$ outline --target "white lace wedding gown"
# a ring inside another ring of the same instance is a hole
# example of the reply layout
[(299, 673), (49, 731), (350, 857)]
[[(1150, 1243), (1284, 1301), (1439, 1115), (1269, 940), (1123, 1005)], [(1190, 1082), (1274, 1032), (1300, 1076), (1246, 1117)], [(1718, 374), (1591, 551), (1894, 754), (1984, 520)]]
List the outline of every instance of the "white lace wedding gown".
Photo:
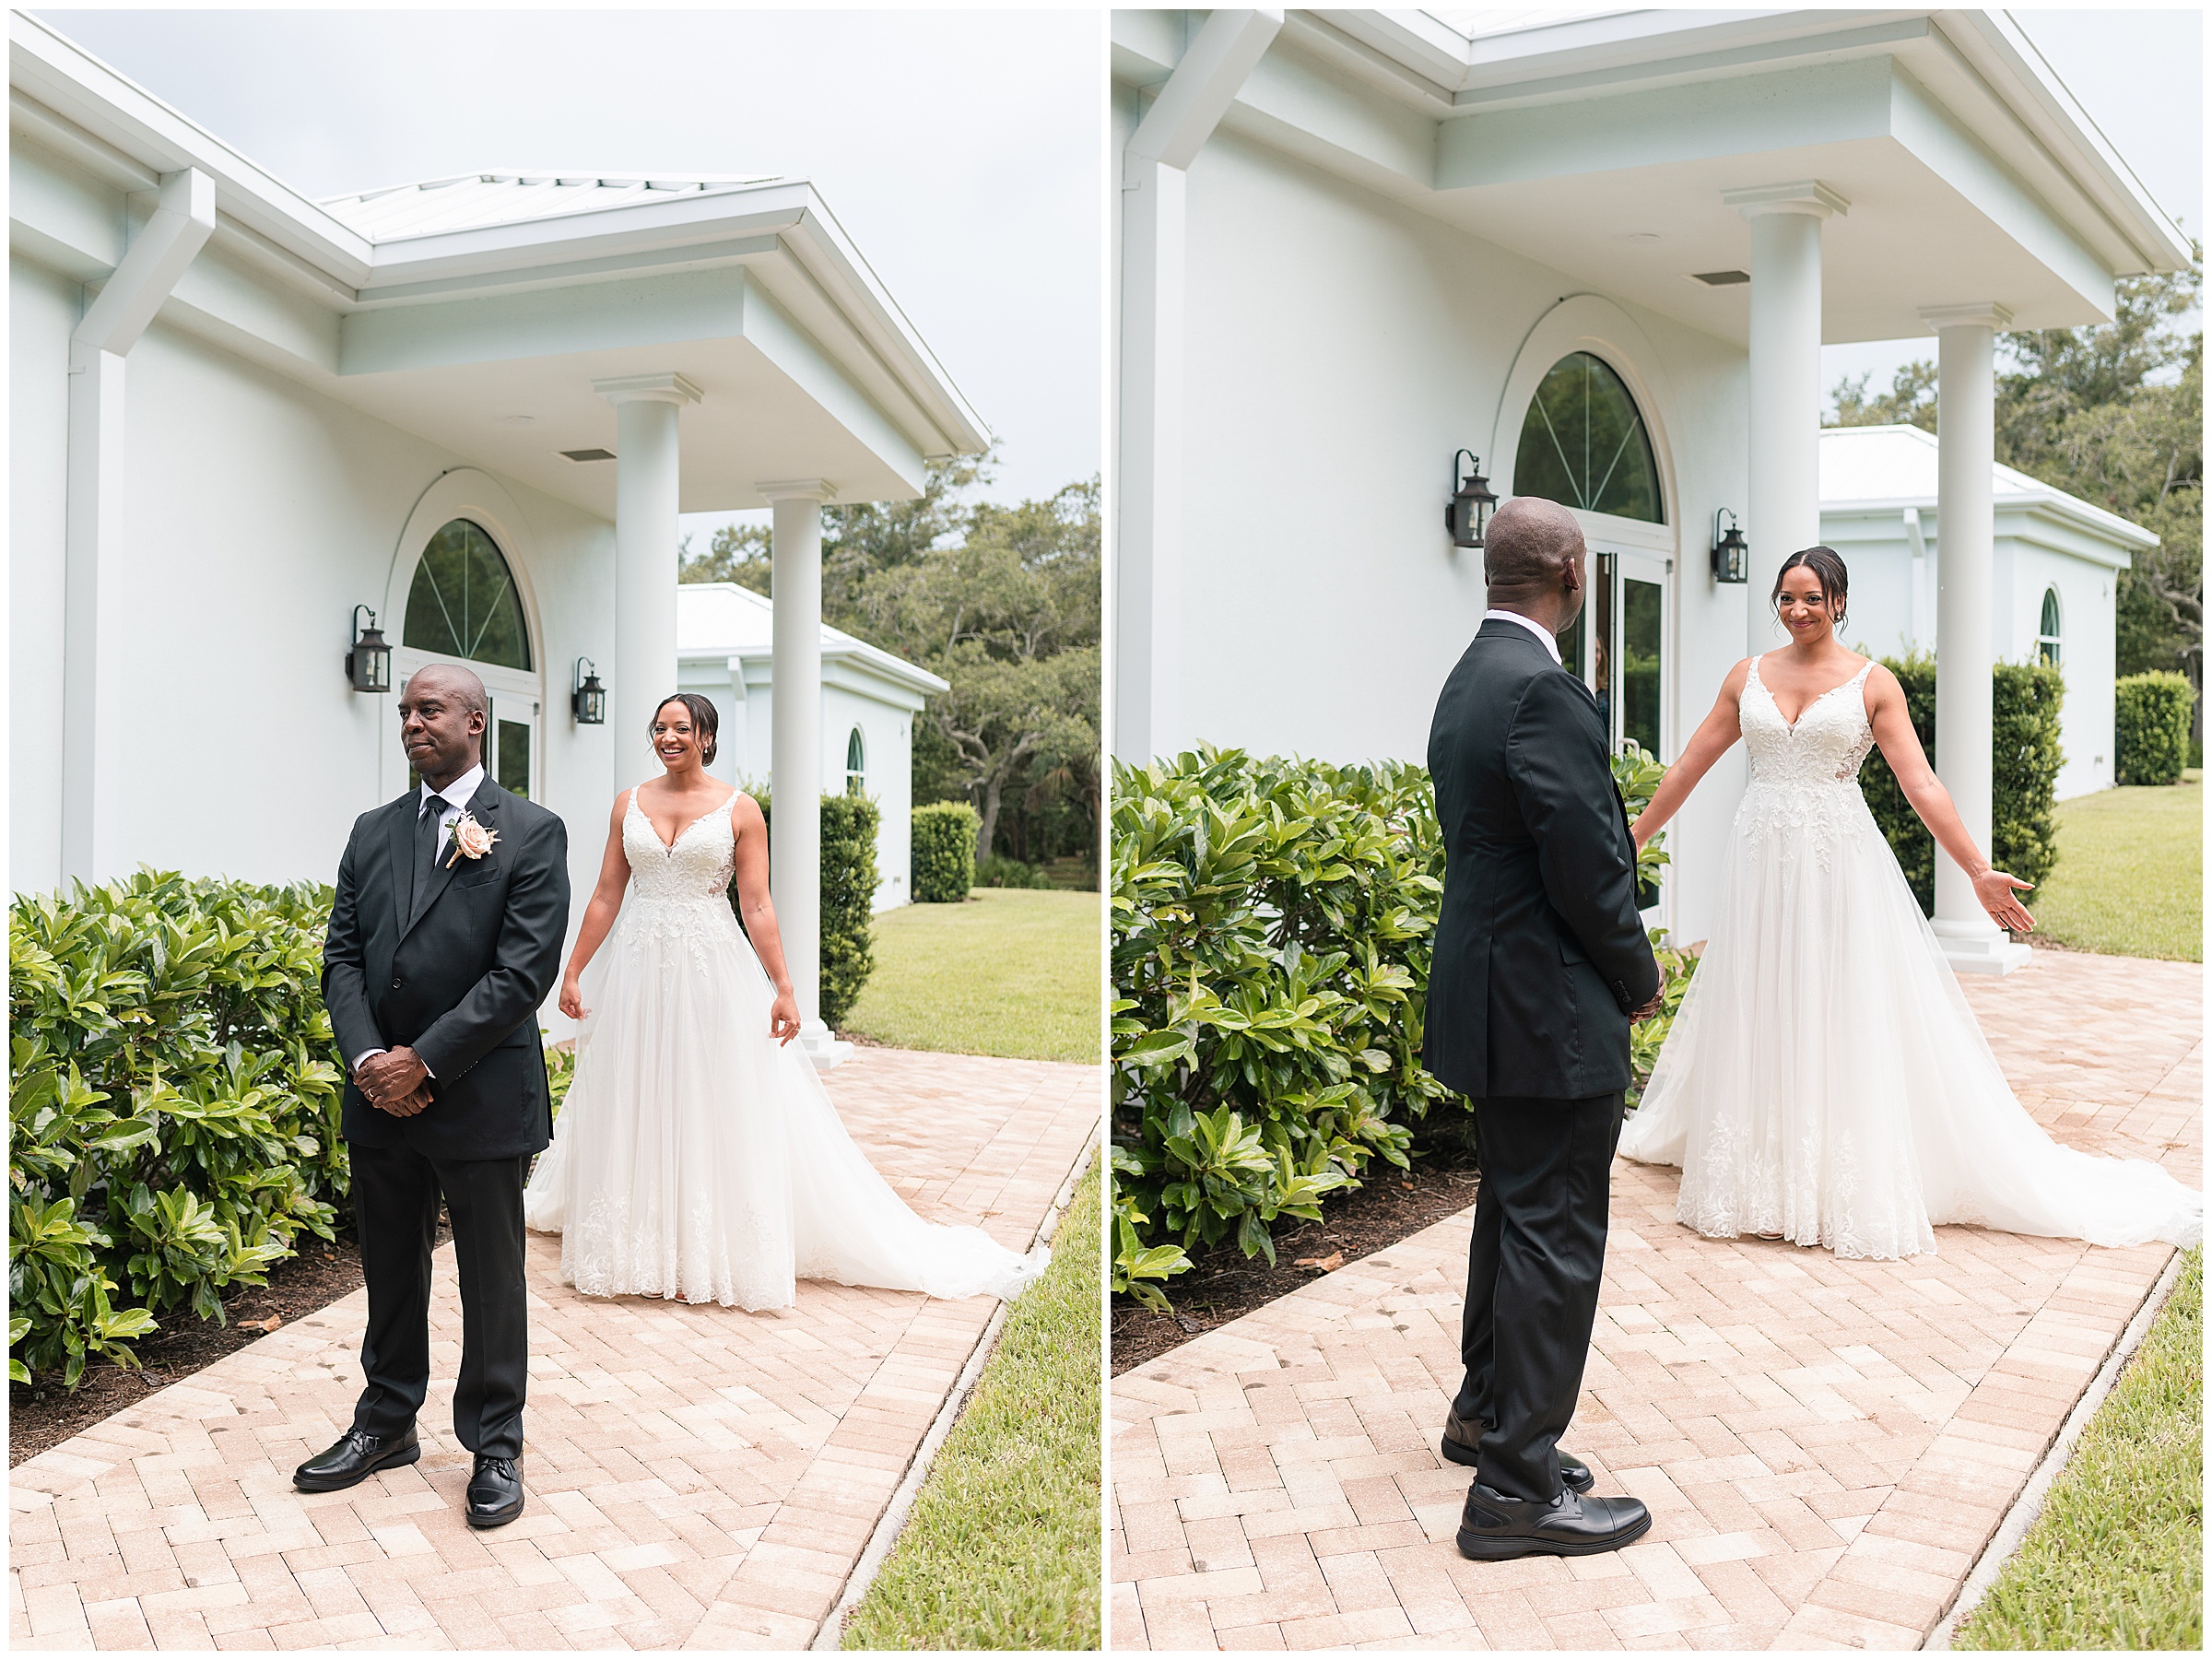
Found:
[(781, 1046), (769, 1035), (773, 988), (726, 900), (735, 835), (726, 806), (693, 821), (665, 846), (631, 795), (622, 833), (632, 877), (614, 928), (580, 979), (586, 1016), (577, 1042), (577, 1066), (554, 1132), (524, 1190), (525, 1225), (562, 1235), (562, 1278), (590, 1295), (649, 1295), (759, 1310), (792, 1306), (798, 1277), (924, 1292), (935, 1298), (1013, 1297), (1044, 1270), (1046, 1248), (1018, 1256), (977, 1228), (927, 1224), (912, 1211), (851, 1141), (811, 1064), (797, 1045)]
[(2201, 1238), (2203, 1198), (2149, 1160), (2097, 1158), (2053, 1142), (2017, 1101), (1859, 788), (1856, 774), (1874, 745), (1862, 689), (1868, 669), (1806, 706), (1794, 726), (1783, 719), (1753, 663), (1738, 708), (1751, 770), (1724, 863), (1720, 904), (1703, 956), (1618, 1150), (1631, 1160), (1682, 1168), (1677, 1219), (1709, 1237), (1770, 1232), (1850, 1257), (1900, 1258), (1936, 1251), (1931, 1224), (1961, 1223), (2117, 1246), (2162, 1240), (2186, 1246)]

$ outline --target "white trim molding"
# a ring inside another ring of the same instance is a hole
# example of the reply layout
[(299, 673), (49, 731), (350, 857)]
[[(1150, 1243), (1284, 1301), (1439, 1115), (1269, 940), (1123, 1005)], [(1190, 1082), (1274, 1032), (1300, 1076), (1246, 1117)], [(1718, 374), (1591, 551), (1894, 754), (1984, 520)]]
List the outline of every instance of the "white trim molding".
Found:
[(1850, 202), (1837, 191), (1815, 179), (1723, 191), (1722, 201), (1747, 218), (1779, 213), (1808, 215), (1822, 219), (1848, 215)]

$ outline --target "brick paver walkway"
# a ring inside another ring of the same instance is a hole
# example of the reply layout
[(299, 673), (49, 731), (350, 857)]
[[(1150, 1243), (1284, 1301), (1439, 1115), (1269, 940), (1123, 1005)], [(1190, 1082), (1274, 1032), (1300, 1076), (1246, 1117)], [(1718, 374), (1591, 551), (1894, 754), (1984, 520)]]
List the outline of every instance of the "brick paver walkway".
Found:
[[(1112, 1645), (1117, 1648), (1919, 1647), (2171, 1254), (2164, 1244), (2118, 1251), (1955, 1227), (1937, 1229), (1938, 1255), (1900, 1264), (1853, 1262), (1777, 1242), (1704, 1241), (1673, 1220), (1677, 1172), (1621, 1162), (1614, 1170), (1612, 1230), (1600, 1313), (1570, 1447), (1599, 1471), (1598, 1492), (1634, 1492), (1655, 1513), (1651, 1535), (1614, 1555), (1477, 1564), (1460, 1558), (1453, 1538), (1469, 1476), (1434, 1453), (1453, 1388), (1470, 1212), (1431, 1227), (1114, 1380)], [(2201, 1181), (2201, 967), (2043, 952), (2014, 977), (1969, 984), (1969, 994), (2021, 1099), (2058, 1136), (2085, 1149), (2157, 1158), (2191, 1184)]]
[[(11, 1645), (40, 1648), (799, 1648), (809, 1645), (996, 1304), (802, 1282), (796, 1309), (761, 1314), (643, 1299), (586, 1300), (559, 1282), (559, 1239), (531, 1235), (532, 1392), (527, 1414), (526, 1514), (505, 1528), (474, 1533), (462, 1519), (470, 1457), (452, 1437), (450, 1401), (461, 1336), (451, 1246), (437, 1254), (432, 1387), (419, 1422), (424, 1459), (339, 1494), (300, 1495), (289, 1472), (350, 1422), (366, 1299), (359, 1292), (232, 1355), (13, 1470), (10, 1481)], [(980, 1223), (1008, 1245), (1026, 1249), (1065, 1180), (1095, 1137), (1102, 1089), (1094, 1067), (865, 1049), (826, 1080), (854, 1138), (924, 1217)]]

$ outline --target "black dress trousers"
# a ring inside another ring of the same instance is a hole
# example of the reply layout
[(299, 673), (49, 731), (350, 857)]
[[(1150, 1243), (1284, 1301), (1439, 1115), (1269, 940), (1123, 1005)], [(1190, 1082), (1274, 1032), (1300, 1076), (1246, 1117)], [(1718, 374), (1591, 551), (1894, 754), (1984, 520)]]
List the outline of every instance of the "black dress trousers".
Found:
[(1576, 1407), (1598, 1301), (1609, 1214), (1609, 1173), (1622, 1123), (1624, 1096), (1618, 1092), (1580, 1101), (1499, 1097), (1473, 1101), (1481, 1178), (1470, 1246), (1462, 1345), (1465, 1377), (1453, 1407), (1457, 1418), (1483, 1425), (1477, 1479), (1511, 1497), (1547, 1503), (1559, 1493), (1556, 1447)]
[(462, 1302), (463, 1350), (453, 1400), (454, 1433), (471, 1453), (511, 1458), (521, 1456), (528, 1360), (523, 1190), (533, 1156), (480, 1160), (435, 1160), (406, 1147), (383, 1148), (351, 1144), (352, 1190), (368, 1291), (369, 1317), (361, 1355), (365, 1380), (354, 1427), (378, 1436), (396, 1436), (413, 1424), (427, 1395), (429, 1373), (429, 1322), (432, 1254), (441, 1195), (452, 1221)]

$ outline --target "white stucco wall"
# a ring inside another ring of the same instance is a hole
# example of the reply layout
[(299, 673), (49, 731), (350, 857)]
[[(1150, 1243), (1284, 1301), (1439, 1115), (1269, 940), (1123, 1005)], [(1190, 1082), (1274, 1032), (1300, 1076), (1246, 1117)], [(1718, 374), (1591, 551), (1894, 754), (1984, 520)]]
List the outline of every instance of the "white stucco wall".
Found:
[[(1155, 747), (1163, 750), (1206, 742), (1343, 760), (1423, 757), (1435, 698), (1486, 609), (1479, 552), (1453, 549), (1441, 524), (1453, 451), (1473, 448), (1495, 477), (1491, 430), (1524, 339), (1576, 286), (1566, 277), (1233, 133), (1216, 132), (1189, 171), (1187, 380), (1182, 689), (1178, 720)], [(1710, 582), (1705, 533), (1716, 505), (1745, 509), (1744, 354), (1725, 344), (1632, 307), (1627, 312), (1658, 360), (1639, 367), (1666, 389), (1665, 406), (1645, 413), (1665, 434), (1677, 528), (1665, 759), (1671, 759), (1743, 650), (1745, 592)], [(1740, 754), (1719, 766), (1669, 834), (1676, 863), (1668, 919), (1680, 936), (1701, 938), (1717, 883), (1721, 842), (1744, 777)], [(1115, 88), (1117, 142), (1134, 130), (1135, 95)]]
[[(124, 862), (256, 880), (332, 879), (354, 818), (405, 788), (392, 699), (353, 693), (342, 672), (353, 605), (375, 606), (394, 641), (403, 618), (386, 605), (405, 525), (424, 491), (465, 460), (157, 322), (129, 357), (127, 483), (131, 565), (123, 591), (128, 818), (121, 840)], [(38, 892), (59, 885), (62, 497), (67, 284), (13, 261), (15, 330), (10, 369), (16, 427), (11, 481), (11, 888)], [(612, 526), (512, 481), (498, 481), (525, 520), (533, 633), (543, 684), (542, 798), (570, 822), (575, 921), (598, 868), (614, 776), (611, 734), (571, 723), (565, 665), (580, 653), (612, 659)]]

